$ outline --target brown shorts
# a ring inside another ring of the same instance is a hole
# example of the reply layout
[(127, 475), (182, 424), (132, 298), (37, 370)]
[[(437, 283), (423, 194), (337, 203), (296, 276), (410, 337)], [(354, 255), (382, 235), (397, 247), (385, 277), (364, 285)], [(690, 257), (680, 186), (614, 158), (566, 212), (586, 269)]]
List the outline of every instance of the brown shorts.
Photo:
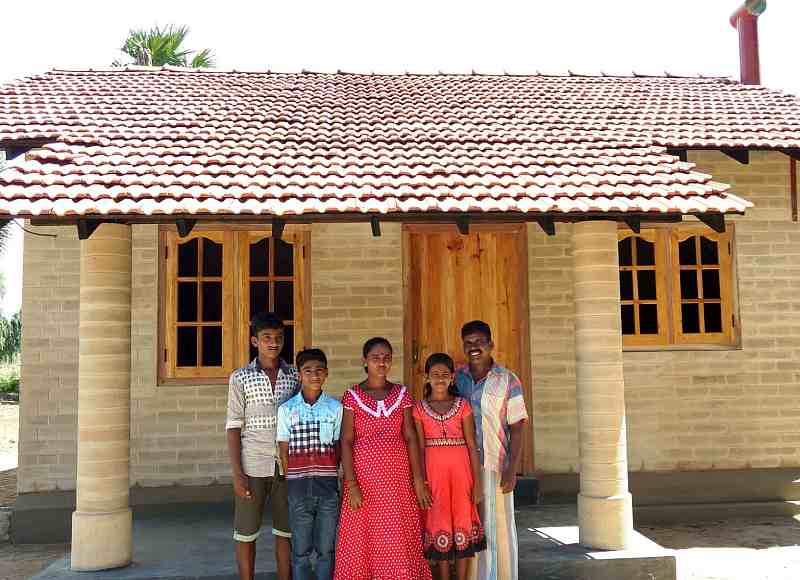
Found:
[(278, 474), (277, 465), (274, 477), (248, 477), (251, 494), (251, 499), (246, 499), (235, 496), (234, 540), (241, 542), (253, 542), (259, 537), (265, 502), (269, 499), (272, 518), (272, 533), (277, 536), (291, 538), (288, 514), (288, 489), (285, 477)]

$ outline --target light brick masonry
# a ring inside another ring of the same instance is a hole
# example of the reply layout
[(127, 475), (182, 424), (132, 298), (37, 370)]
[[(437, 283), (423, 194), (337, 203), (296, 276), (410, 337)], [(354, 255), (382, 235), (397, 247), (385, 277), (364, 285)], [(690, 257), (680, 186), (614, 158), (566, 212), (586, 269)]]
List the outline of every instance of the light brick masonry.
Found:
[[(692, 152), (689, 159), (756, 205), (744, 218), (733, 220), (740, 321), (743, 330), (742, 349), (629, 352), (624, 353), (625, 394), (628, 422), (628, 455), (630, 470), (651, 471), (800, 466), (800, 230), (789, 216), (788, 157), (780, 153), (750, 152), (750, 165), (741, 165), (717, 152)], [(32, 228), (53, 238), (26, 234), (24, 259), (23, 348), (19, 492), (75, 489), (79, 252), (75, 227)], [(224, 385), (157, 386), (157, 226), (133, 226), (131, 484), (146, 486), (178, 484), (202, 485), (228, 481), (223, 419), (227, 389)], [(329, 391), (337, 395), (361, 377), (360, 348), (366, 338), (380, 333), (396, 346), (394, 378), (402, 378), (402, 270), (400, 225), (382, 224), (383, 236), (373, 239), (368, 224), (319, 224), (312, 227), (311, 256), (313, 341), (330, 355)], [(570, 473), (579, 470), (575, 389), (574, 316), (571, 226), (558, 224), (556, 236), (548, 237), (534, 224), (528, 227), (531, 348), (533, 354), (535, 465), (543, 473)]]

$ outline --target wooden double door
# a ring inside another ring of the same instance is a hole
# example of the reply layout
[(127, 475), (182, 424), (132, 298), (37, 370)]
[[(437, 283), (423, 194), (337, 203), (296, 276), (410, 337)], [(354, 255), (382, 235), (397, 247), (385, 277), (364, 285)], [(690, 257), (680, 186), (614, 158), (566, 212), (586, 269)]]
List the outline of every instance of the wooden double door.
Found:
[[(468, 235), (461, 235), (453, 225), (418, 226), (410, 225), (404, 227), (405, 337), (405, 381), (413, 390), (415, 398), (421, 398), (424, 382), (424, 365), (428, 356), (435, 352), (447, 352), (458, 364), (465, 363), (460, 331), (465, 322), (477, 319), (487, 322), (492, 327), (495, 360), (517, 373), (522, 381), (529, 413), (531, 417), (531, 391), (529, 331), (527, 242), (525, 225), (472, 226)], [(523, 465), (526, 472), (532, 471), (532, 433), (530, 420), (527, 427)]]

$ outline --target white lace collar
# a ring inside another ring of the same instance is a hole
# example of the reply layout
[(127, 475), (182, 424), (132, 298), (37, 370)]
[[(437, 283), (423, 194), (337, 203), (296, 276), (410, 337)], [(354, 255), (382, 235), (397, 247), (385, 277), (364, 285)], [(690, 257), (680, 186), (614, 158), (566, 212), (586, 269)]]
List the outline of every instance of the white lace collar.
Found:
[(376, 401), (377, 405), (377, 409), (373, 409), (363, 402), (357, 391), (357, 388), (348, 389), (350, 393), (362, 410), (374, 417), (379, 418), (383, 416), (388, 418), (400, 405), (406, 392), (406, 387), (400, 387), (399, 393), (394, 403), (387, 407), (385, 401), (389, 396), (380, 401)]

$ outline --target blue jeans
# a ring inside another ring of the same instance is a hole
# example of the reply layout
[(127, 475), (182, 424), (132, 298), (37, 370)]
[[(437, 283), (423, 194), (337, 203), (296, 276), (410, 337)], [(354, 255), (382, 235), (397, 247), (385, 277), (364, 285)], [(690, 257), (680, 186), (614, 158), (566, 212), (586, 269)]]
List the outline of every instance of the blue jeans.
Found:
[[(340, 508), (340, 503), (336, 478), (309, 478), (289, 481), (289, 521), (292, 534), (292, 580), (330, 580), (333, 574), (336, 540)], [(315, 569), (312, 573), (311, 556), (314, 551), (317, 555)]]

